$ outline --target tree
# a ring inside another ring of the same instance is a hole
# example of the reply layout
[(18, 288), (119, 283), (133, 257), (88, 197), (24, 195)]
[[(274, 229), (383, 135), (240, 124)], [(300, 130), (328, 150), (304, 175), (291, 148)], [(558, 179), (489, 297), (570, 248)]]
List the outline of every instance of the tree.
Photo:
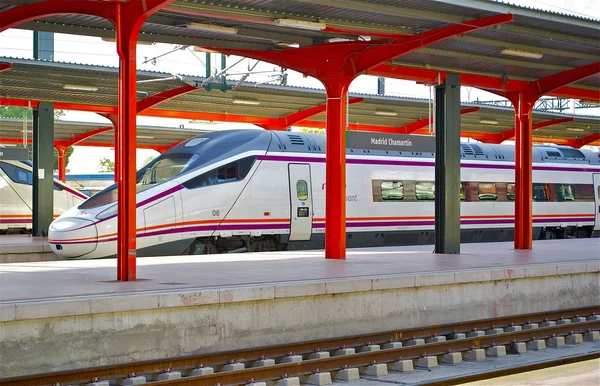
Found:
[(28, 119), (33, 119), (33, 111), (32, 109), (14, 106), (2, 106), (0, 109), (0, 117), (6, 118), (21, 119), (25, 118)]
[[(12, 106), (2, 106), (0, 109), (0, 117), (7, 118), (17, 119), (21, 119), (25, 118), (29, 120), (33, 119), (33, 109), (28, 108), (24, 107)], [(66, 115), (66, 112), (62, 110), (54, 110), (54, 117), (55, 121), (59, 120)]]
[(147, 157), (143, 160), (142, 167), (143, 167), (150, 163), (152, 161), (157, 157), (153, 155)]
[(114, 161), (112, 161), (106, 158), (102, 158), (99, 162), (99, 171), (102, 172), (110, 172), (114, 173), (115, 168)]

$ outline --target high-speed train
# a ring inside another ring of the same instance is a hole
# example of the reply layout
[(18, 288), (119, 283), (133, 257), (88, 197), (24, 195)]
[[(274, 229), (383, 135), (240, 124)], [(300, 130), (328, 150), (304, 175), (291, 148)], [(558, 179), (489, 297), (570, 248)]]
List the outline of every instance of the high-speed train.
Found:
[[(0, 233), (12, 232), (13, 233), (26, 232), (30, 230), (32, 226), (32, 192), (33, 176), (31, 164), (28, 162), (16, 161), (0, 161)], [(79, 205), (89, 197), (57, 180), (54, 180), (54, 216), (55, 218), (69, 209)]]
[[(325, 227), (325, 135), (255, 130), (233, 130), (208, 133), (188, 140), (162, 154), (137, 172), (137, 256), (154, 255), (203, 254), (238, 251), (261, 251), (323, 247)], [(382, 246), (434, 243), (434, 154), (406, 151), (347, 149), (347, 247)], [(534, 238), (589, 237), (600, 232), (599, 203), (600, 159), (597, 153), (566, 147), (534, 147), (533, 182), (533, 214)], [(513, 236), (515, 188), (514, 179), (514, 146), (462, 143), (461, 148), (461, 238), (463, 242), (512, 240)], [(63, 214), (50, 225), (49, 238), (53, 251), (66, 258), (96, 258), (116, 255), (117, 232), (117, 186), (113, 185)]]

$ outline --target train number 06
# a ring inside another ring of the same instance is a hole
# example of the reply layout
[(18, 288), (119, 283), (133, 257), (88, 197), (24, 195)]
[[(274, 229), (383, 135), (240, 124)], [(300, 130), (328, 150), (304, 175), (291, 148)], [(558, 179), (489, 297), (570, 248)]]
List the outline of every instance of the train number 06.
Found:
[(221, 216), (220, 215), (220, 211), (218, 210), (213, 210), (212, 212), (212, 216), (217, 217)]

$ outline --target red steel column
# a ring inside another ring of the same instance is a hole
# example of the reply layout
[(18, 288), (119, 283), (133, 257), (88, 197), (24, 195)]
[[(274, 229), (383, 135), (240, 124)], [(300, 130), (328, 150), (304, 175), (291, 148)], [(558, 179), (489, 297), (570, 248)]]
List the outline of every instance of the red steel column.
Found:
[(137, 36), (142, 23), (139, 20), (140, 15), (128, 15), (125, 7), (121, 6), (117, 12), (115, 23), (117, 39), (117, 51), (119, 56), (118, 107), (118, 124), (116, 128), (115, 144), (116, 148), (115, 159), (115, 172), (118, 182), (118, 224), (117, 231), (119, 236), (117, 240), (117, 279), (123, 281), (131, 281), (136, 280), (136, 193), (135, 189), (136, 167), (136, 49)]
[(58, 179), (63, 182), (67, 181), (66, 180), (66, 154), (67, 148), (61, 146), (57, 146), (56, 148), (58, 155)]
[[(113, 126), (115, 147), (114, 148), (114, 181), (117, 182), (120, 180), (118, 178), (119, 174), (119, 164), (120, 166), (118, 147), (117, 149), (119, 131), (118, 127), (119, 127), (119, 114), (101, 114), (111, 121)], [(120, 92), (120, 84), (119, 86), (119, 94)], [(121, 76), (121, 71), (118, 75)], [(119, 101), (120, 104), (120, 98)]]
[(532, 172), (532, 112), (535, 101), (529, 101), (524, 93), (519, 93), (518, 100), (515, 106), (515, 126), (516, 130), (515, 134), (515, 191), (515, 230), (514, 249), (532, 249), (532, 243)]
[(346, 136), (347, 114), (347, 99), (348, 87), (352, 80), (341, 77), (323, 79), (327, 94), (326, 109), (327, 113), (326, 120), (327, 124), (326, 137), (326, 193), (325, 216), (325, 255), (327, 259), (346, 259), (346, 253)]

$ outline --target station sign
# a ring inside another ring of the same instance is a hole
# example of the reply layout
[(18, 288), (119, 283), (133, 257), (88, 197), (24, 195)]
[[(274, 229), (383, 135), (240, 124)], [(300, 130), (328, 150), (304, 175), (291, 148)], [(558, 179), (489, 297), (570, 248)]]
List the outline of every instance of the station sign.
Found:
[(435, 153), (436, 149), (436, 142), (434, 136), (399, 134), (394, 134), (356, 131), (347, 131), (346, 142), (346, 148), (369, 150), (402, 151), (418, 152)]
[(0, 160), (5, 161), (9, 160), (14, 161), (28, 161), (28, 149), (23, 147), (0, 147)]

